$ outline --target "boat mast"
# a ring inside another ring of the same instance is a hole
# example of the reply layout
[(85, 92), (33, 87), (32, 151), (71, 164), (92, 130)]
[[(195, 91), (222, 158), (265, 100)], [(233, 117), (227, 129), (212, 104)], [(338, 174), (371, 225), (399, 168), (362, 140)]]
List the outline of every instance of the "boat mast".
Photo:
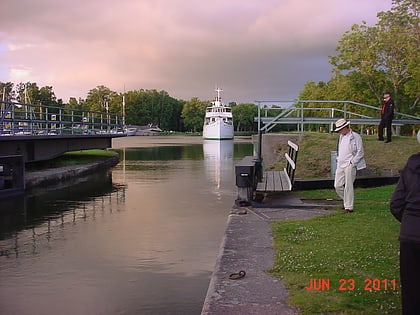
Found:
[(122, 123), (124, 129), (125, 127), (125, 104), (126, 106), (125, 101), (125, 83), (124, 85), (124, 89), (122, 99)]
[(125, 94), (123, 94), (122, 105), (123, 108), (121, 109), (123, 110), (122, 121), (123, 126), (125, 127)]
[(220, 94), (223, 90), (219, 88), (216, 88), (215, 91), (217, 92), (217, 96), (216, 101), (220, 102), (221, 101), (221, 97)]

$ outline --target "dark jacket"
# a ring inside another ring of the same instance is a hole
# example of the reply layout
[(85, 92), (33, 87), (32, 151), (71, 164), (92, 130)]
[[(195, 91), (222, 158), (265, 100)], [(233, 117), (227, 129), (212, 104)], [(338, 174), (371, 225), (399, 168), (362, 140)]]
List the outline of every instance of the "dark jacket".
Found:
[(391, 99), (387, 100), (389, 101), (383, 103), (381, 109), (381, 119), (385, 121), (391, 121), (394, 117), (394, 101)]
[(408, 160), (401, 174), (395, 190), (391, 198), (390, 205), (391, 214), (401, 222), (400, 235), (400, 241), (412, 241), (420, 243), (420, 152), (411, 156)]

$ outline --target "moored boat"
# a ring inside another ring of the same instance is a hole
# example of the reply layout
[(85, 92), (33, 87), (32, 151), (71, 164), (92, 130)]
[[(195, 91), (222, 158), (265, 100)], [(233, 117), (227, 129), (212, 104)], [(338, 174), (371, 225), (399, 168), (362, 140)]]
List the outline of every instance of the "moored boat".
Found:
[(230, 140), (234, 138), (234, 128), (233, 123), (232, 110), (230, 106), (224, 104), (221, 99), (221, 95), (220, 95), (223, 90), (218, 87), (215, 91), (217, 92), (217, 96), (215, 100), (211, 102), (211, 106), (207, 107), (206, 110), (203, 128), (203, 138), (209, 140)]
[(125, 130), (125, 131), (128, 137), (129, 136), (135, 136), (137, 132), (137, 127), (127, 127)]
[(143, 126), (138, 126), (137, 135), (148, 136), (158, 135), (163, 131), (157, 125), (153, 125), (151, 122), (151, 124)]

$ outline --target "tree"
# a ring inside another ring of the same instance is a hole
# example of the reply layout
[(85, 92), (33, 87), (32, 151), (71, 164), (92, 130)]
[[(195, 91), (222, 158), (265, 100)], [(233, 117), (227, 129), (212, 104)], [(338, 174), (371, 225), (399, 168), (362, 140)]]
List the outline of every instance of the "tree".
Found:
[(249, 103), (242, 103), (244, 104), (239, 104), (233, 107), (232, 108), (232, 112), (234, 124), (236, 125), (236, 130), (239, 131), (250, 131), (254, 130), (254, 126), (255, 124), (254, 119), (258, 114), (258, 108), (255, 104)]
[(39, 102), (40, 104), (50, 106), (60, 106), (60, 108), (63, 104), (61, 99), (57, 100), (52, 86), (44, 86), (39, 89), (37, 103)]
[[(362, 25), (353, 25), (350, 30), (345, 33), (339, 41), (339, 44), (336, 49), (338, 55), (330, 57), (330, 63), (335, 67), (334, 72), (337, 74), (343, 73), (348, 74), (354, 72), (358, 72), (361, 76), (358, 78), (362, 80), (363, 84), (375, 94), (379, 100), (382, 92), (377, 88), (375, 78), (376, 70), (380, 69), (378, 44), (374, 43), (378, 36), (378, 29), (375, 27), (368, 27), (364, 21)], [(383, 71), (382, 69), (378, 71)]]
[(5, 82), (7, 83), (0, 82), (0, 101), (9, 101), (15, 99), (15, 97), (14, 84), (11, 82)]
[[(63, 104), (61, 99), (57, 100), (52, 86), (46, 86), (39, 88), (37, 84), (30, 82), (25, 83), (21, 83), (17, 84), (14, 91), (10, 91), (9, 94), (13, 96), (17, 101), (22, 103), (38, 105), (39, 104), (50, 106), (61, 107)], [(9, 87), (13, 87), (12, 83)]]
[(112, 112), (116, 113), (119, 111), (115, 109), (115, 105), (116, 101), (115, 100), (118, 95), (117, 93), (102, 85), (101, 85), (89, 91), (86, 100), (86, 104), (87, 108), (91, 111), (105, 112)]
[(205, 112), (206, 107), (209, 106), (208, 102), (204, 102), (200, 101), (197, 97), (195, 97), (185, 103), (182, 112), (182, 116), (184, 120), (184, 124), (186, 128), (194, 132), (199, 131), (197, 130), (202, 130), (204, 120)]
[(355, 76), (359, 81), (359, 87), (370, 90), (376, 98), (377, 102), (381, 102), (382, 94), (385, 90), (391, 90), (398, 106), (401, 110), (415, 114), (420, 92), (419, 85), (420, 80), (418, 67), (419, 61), (418, 47), (420, 46), (419, 13), (420, 3), (416, 0), (394, 0), (390, 11), (378, 13), (378, 23), (370, 28), (364, 21), (361, 25), (355, 25), (342, 36), (336, 49), (337, 55), (330, 57), (330, 62), (334, 67), (335, 75), (341, 74), (348, 75), (359, 74), (348, 78), (351, 85)]
[[(420, 44), (420, 26), (419, 22), (420, 4), (419, 0), (394, 0), (392, 10), (385, 12), (378, 13), (379, 21), (377, 25), (380, 32), (378, 43), (381, 51), (380, 58), (380, 64), (386, 71), (394, 93), (399, 101), (401, 107), (410, 111), (414, 110), (418, 103), (420, 95), (419, 83), (420, 81), (420, 73), (418, 69), (420, 60), (419, 50)], [(407, 103), (407, 108), (403, 107)]]
[(136, 91), (129, 91), (125, 93), (126, 109), (125, 108), (126, 116), (126, 123), (132, 125), (146, 125), (150, 124), (157, 125), (164, 130), (180, 130), (180, 119), (182, 108), (182, 102), (171, 97), (166, 91), (146, 90), (141, 89)]
[(160, 91), (159, 94), (161, 100), (161, 104), (158, 116), (158, 125), (164, 130), (170, 130), (181, 131), (181, 116), (183, 105), (181, 101), (177, 100), (169, 95), (166, 91)]

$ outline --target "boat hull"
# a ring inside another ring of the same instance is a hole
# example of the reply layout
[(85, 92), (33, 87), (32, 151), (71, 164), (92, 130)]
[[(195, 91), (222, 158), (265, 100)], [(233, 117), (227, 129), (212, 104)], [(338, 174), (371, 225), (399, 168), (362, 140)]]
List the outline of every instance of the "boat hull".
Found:
[(137, 128), (127, 128), (126, 131), (127, 136), (135, 136), (137, 132)]
[(234, 138), (234, 132), (233, 125), (231, 124), (227, 124), (223, 121), (217, 120), (211, 124), (205, 125), (203, 129), (203, 138), (207, 140), (230, 140)]

